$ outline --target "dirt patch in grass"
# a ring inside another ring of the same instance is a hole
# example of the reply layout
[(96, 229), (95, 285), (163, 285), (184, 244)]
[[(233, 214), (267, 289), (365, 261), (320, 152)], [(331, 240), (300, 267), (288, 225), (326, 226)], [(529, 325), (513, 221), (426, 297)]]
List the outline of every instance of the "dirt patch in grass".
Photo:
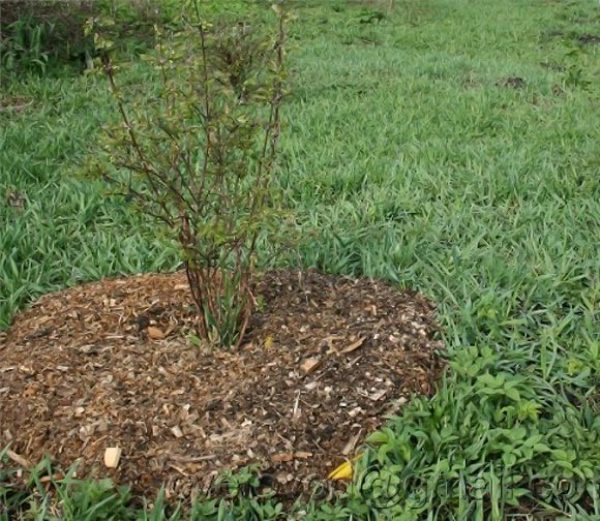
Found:
[(578, 43), (582, 44), (583, 45), (595, 45), (600, 44), (600, 37), (599, 35), (587, 34), (583, 34), (577, 38)]
[[(435, 338), (434, 306), (419, 294), (403, 292), (380, 282), (287, 270), (268, 273), (256, 286), (258, 306), (243, 346), (236, 352), (202, 349), (189, 340), (195, 318), (183, 274), (149, 275), (100, 281), (45, 296), (20, 315), (0, 343), (0, 447), (9, 443), (15, 455), (34, 463), (47, 454), (62, 471), (78, 460), (78, 476), (107, 477), (131, 485), (137, 493), (153, 494), (163, 482), (170, 497), (186, 497), (195, 489), (209, 489), (216, 472), (257, 463), (265, 479), (261, 481), (286, 499), (307, 491), (334, 467), (355, 454), (367, 434), (380, 426), (386, 415), (397, 412), (413, 393), (431, 394), (444, 364), (435, 352), (443, 346)], [(105, 449), (118, 446), (123, 452), (117, 469), (107, 469), (103, 462)]]
[(516, 89), (522, 89), (526, 87), (526, 83), (524, 79), (520, 77), (516, 76), (510, 76), (498, 81), (497, 85), (502, 87)]
[(33, 100), (27, 98), (19, 97), (8, 97), (0, 96), (0, 113), (7, 112), (17, 113), (23, 111), (33, 105)]

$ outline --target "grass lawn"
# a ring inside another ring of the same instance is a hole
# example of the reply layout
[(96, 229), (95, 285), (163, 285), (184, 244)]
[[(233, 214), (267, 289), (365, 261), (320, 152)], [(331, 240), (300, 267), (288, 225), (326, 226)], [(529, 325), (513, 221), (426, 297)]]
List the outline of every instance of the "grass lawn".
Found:
[[(479, 0), (397, 0), (392, 14), (372, 2), (306, 0), (294, 2), (296, 18), (291, 30), (292, 95), (284, 109), (280, 182), (300, 233), (298, 245), (278, 261), (334, 273), (379, 277), (419, 290), (437, 302), (451, 369), (432, 400), (415, 400), (381, 432), (373, 434), (362, 468), (346, 495), (333, 503), (316, 503), (305, 508), (314, 519), (503, 519), (506, 512), (522, 512), (522, 519), (600, 519), (600, 510), (600, 278), (600, 37), (600, 6), (592, 0)], [(153, 225), (139, 221), (121, 201), (105, 197), (103, 184), (79, 176), (96, 150), (100, 126), (116, 116), (103, 78), (95, 75), (15, 78), (2, 74), (2, 94), (35, 99), (23, 112), (0, 112), (0, 328), (7, 328), (14, 313), (40, 294), (108, 275), (177, 268), (175, 250), (155, 237)], [(74, 492), (65, 484), (64, 519), (144, 519), (143, 509), (126, 506), (127, 500), (88, 483)], [(198, 519), (268, 519), (284, 516), (270, 504), (239, 498), (221, 506), (209, 502), (198, 505)], [(138, 62), (122, 74), (142, 95), (150, 72)], [(59, 519), (37, 496), (27, 519)], [(8, 204), (11, 194), (25, 197), (24, 209)], [(160, 504), (151, 519), (168, 519)], [(0, 482), (0, 520), (3, 488)]]

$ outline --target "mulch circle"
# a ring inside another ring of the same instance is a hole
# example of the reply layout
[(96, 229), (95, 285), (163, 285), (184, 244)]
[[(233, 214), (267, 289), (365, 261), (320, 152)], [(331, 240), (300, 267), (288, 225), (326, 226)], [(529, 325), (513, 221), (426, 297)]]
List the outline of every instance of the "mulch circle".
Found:
[[(254, 293), (261, 296), (243, 345), (238, 351), (200, 349), (190, 339), (194, 315), (184, 274), (151, 274), (119, 279), (106, 279), (45, 296), (16, 318), (9, 332), (0, 339), (0, 449), (10, 443), (13, 457), (35, 463), (46, 454), (62, 472), (77, 461), (77, 476), (110, 477), (117, 483), (130, 484), (135, 492), (152, 496), (163, 483), (170, 498), (186, 498), (196, 490), (207, 490), (219, 472), (257, 463), (280, 498), (293, 498), (308, 492), (335, 467), (357, 452), (366, 435), (381, 426), (387, 415), (396, 413), (413, 394), (431, 394), (443, 368), (433, 305), (418, 293), (402, 291), (377, 281), (286, 270), (265, 273)], [(118, 446), (123, 452), (116, 470), (104, 466), (105, 449)]]

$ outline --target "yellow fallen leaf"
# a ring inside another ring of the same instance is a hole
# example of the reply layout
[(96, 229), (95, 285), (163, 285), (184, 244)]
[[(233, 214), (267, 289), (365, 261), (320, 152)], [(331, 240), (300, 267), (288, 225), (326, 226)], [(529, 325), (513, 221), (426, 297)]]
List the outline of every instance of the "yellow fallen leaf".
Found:
[(348, 460), (341, 464), (328, 475), (328, 479), (335, 480), (347, 480), (352, 479), (353, 473), (353, 463), (362, 457), (362, 453), (351, 460)]
[(352, 464), (350, 461), (346, 461), (339, 466), (335, 469), (328, 475), (328, 479), (335, 480), (343, 480), (352, 478), (353, 472)]

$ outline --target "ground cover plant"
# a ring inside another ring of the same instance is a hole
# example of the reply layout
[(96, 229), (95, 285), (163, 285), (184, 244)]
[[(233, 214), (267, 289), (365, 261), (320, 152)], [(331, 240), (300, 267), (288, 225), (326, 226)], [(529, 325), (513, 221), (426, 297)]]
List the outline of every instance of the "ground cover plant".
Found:
[[(598, 384), (600, 328), (598, 324), (599, 264), (595, 236), (600, 225), (598, 125), (595, 110), (600, 100), (600, 10), (595, 2), (530, 2), (396, 1), (392, 12), (374, 2), (293, 2), (298, 19), (290, 31), (293, 95), (287, 106), (280, 183), (303, 240), (281, 263), (316, 267), (324, 272), (381, 277), (424, 292), (436, 301), (451, 368), (435, 397), (415, 400), (370, 439), (373, 449), (365, 453), (345, 498), (295, 507), (315, 519), (502, 519), (507, 512), (549, 518), (593, 519), (600, 515), (598, 501)], [(112, 118), (106, 85), (93, 76), (9, 78), (3, 71), (0, 164), (3, 193), (0, 271), (1, 322), (6, 327), (18, 308), (42, 293), (106, 275), (174, 269), (178, 262), (172, 248), (153, 237), (153, 230), (129, 211), (123, 201), (103, 197), (103, 185), (76, 177), (94, 150), (100, 125)], [(3, 488), (4, 505), (30, 504), (29, 517), (38, 519), (169, 518), (174, 513), (158, 501), (154, 510), (131, 502), (124, 491), (71, 482), (59, 484), (63, 511), (51, 510), (47, 494), (24, 495)], [(197, 518), (271, 519), (283, 514), (269, 501), (239, 495), (233, 479), (231, 500), (199, 503)], [(149, 71), (134, 58), (127, 79), (142, 91)]]

